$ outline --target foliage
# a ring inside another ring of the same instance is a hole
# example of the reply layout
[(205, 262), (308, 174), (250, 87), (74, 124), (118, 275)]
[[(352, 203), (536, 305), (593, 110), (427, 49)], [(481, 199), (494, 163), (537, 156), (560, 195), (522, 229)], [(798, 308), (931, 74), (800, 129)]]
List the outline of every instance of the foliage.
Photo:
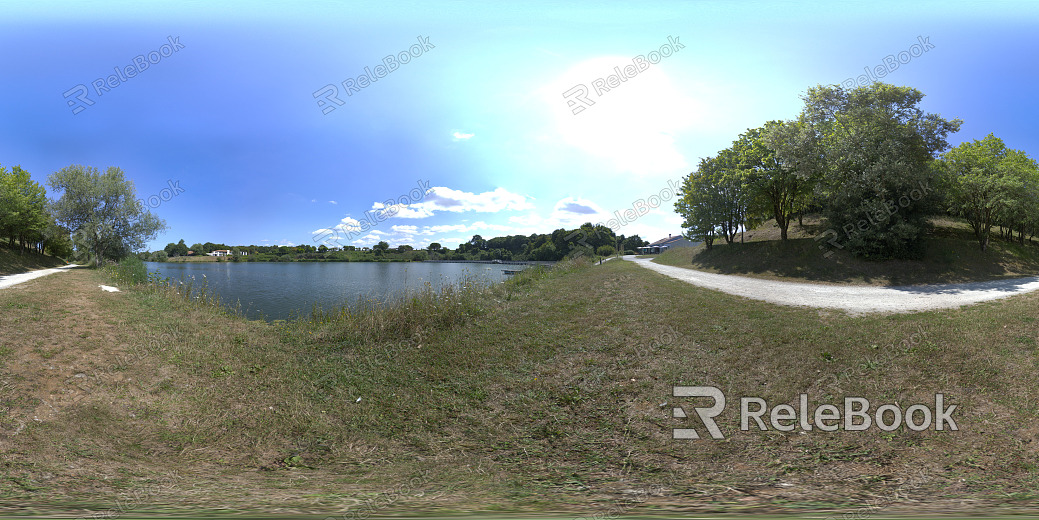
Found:
[[(847, 91), (837, 85), (812, 87), (804, 97), (805, 106), (796, 121), (769, 121), (763, 127), (747, 130), (728, 148), (711, 157), (700, 160), (697, 170), (685, 177), (675, 209), (684, 219), (687, 238), (703, 241), (709, 250), (718, 235), (731, 244), (737, 231), (754, 227), (766, 219), (774, 219), (784, 241), (787, 237), (789, 224), (795, 215), (800, 219), (813, 206), (822, 210), (831, 226), (842, 231), (848, 251), (865, 258), (912, 258), (922, 254), (921, 235), (926, 227), (925, 219), (939, 211), (939, 183), (933, 167), (936, 155), (948, 147), (947, 136), (958, 129), (962, 122), (923, 112), (918, 106), (924, 94), (912, 88), (876, 83)], [(1006, 220), (1026, 213), (1021, 207), (1006, 214)], [(1026, 194), (1013, 200), (1027, 200)]]
[(824, 213), (832, 226), (847, 234), (847, 246), (852, 253), (868, 258), (917, 258), (922, 252), (921, 235), (926, 227), (925, 218), (937, 211), (937, 179), (933, 178), (930, 165), (936, 154), (948, 147), (947, 135), (958, 130), (962, 122), (923, 112), (918, 106), (924, 94), (913, 88), (876, 83), (847, 91), (839, 86), (820, 86), (808, 90), (801, 118), (820, 144), (818, 156), (824, 166), (819, 192), (824, 202)]
[(803, 214), (811, 203), (814, 186), (820, 177), (821, 169), (818, 159), (818, 145), (813, 134), (802, 121), (770, 121), (763, 127), (746, 131), (734, 145), (740, 158), (742, 167), (750, 170), (748, 183), (757, 213), (767, 215), (774, 219), (781, 232), (781, 240), (787, 240), (789, 224), (795, 214)]
[(991, 229), (996, 223), (1009, 230), (1018, 229), (1022, 241), (1026, 230), (1034, 234), (1039, 217), (1039, 168), (1034, 160), (1029, 158), (1023, 151), (1008, 149), (1001, 139), (990, 134), (983, 139), (965, 142), (942, 155), (941, 167), (949, 179), (949, 186), (947, 198), (950, 212), (965, 218), (973, 230), (982, 251), (987, 249)]
[(148, 274), (147, 269), (141, 259), (134, 255), (130, 255), (123, 258), (116, 266), (112, 267), (112, 271), (115, 278), (123, 284), (132, 285), (142, 284), (148, 282)]
[(20, 249), (34, 249), (42, 254), (48, 245), (63, 252), (61, 238), (57, 233), (58, 229), (51, 226), (53, 219), (47, 210), (46, 192), (43, 187), (31, 179), (30, 173), (15, 165), (9, 173), (5, 167), (0, 167), (0, 238), (6, 238), (12, 247), (17, 240)]
[(53, 203), (55, 218), (74, 232), (76, 246), (90, 251), (95, 262), (100, 265), (107, 259), (119, 259), (143, 247), (146, 241), (153, 238), (160, 230), (165, 229), (165, 222), (146, 210), (137, 199), (133, 182), (125, 179), (120, 168), (110, 167), (103, 175), (97, 168), (72, 165), (49, 176), (48, 183), (55, 191), (63, 192), (61, 198)]

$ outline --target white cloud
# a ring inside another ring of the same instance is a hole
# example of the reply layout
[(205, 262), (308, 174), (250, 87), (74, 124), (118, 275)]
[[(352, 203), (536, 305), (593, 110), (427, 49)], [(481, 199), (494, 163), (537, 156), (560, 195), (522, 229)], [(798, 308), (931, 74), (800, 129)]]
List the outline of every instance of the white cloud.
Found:
[(432, 216), (437, 212), (465, 212), (470, 211), (486, 213), (496, 213), (502, 211), (513, 211), (533, 209), (533, 205), (528, 200), (527, 196), (510, 192), (504, 188), (499, 187), (492, 191), (480, 193), (466, 192), (445, 187), (432, 187), (422, 201), (409, 204), (398, 204), (390, 205), (380, 202), (373, 203), (372, 210), (387, 217), (410, 218), (426, 218)]
[(469, 211), (493, 213), (509, 210), (522, 210), (533, 209), (533, 205), (528, 201), (526, 196), (509, 192), (504, 188), (498, 187), (493, 191), (476, 194), (444, 187), (433, 187), (431, 191), (419, 205), (434, 211), (464, 212)]
[(575, 228), (586, 223), (598, 224), (603, 223), (610, 218), (610, 214), (593, 201), (587, 199), (571, 197), (567, 197), (557, 201), (548, 217), (543, 217), (536, 213), (510, 217), (508, 221), (515, 224), (519, 227), (516, 231), (522, 234), (537, 233), (546, 233), (556, 229), (565, 228)]
[(464, 133), (456, 131), (452, 135), (455, 140), (467, 140), (473, 137), (476, 134), (470, 133)]
[(333, 200), (331, 200), (327, 201), (331, 204), (335, 205), (339, 204), (337, 202)]
[(424, 218), (434, 216), (431, 210), (422, 207), (420, 203), (412, 204), (400, 204), (386, 205), (383, 203), (375, 202), (371, 209), (380, 216), (404, 218)]
[(394, 225), (390, 228), (396, 232), (408, 234), (416, 234), (418, 230), (417, 226), (411, 225)]

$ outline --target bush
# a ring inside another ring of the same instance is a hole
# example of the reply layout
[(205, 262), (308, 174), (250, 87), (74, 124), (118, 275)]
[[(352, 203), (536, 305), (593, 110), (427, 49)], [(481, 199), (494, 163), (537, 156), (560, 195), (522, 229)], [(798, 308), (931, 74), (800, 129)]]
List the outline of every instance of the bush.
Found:
[(146, 283), (148, 279), (147, 269), (143, 262), (136, 256), (128, 256), (121, 260), (119, 264), (113, 268), (113, 272), (116, 279), (123, 284), (134, 285)]

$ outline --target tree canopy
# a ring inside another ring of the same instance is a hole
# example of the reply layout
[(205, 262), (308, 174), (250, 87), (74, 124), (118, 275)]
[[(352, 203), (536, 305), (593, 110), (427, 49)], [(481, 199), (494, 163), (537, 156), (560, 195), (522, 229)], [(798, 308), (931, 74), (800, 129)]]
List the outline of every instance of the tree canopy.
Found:
[[(774, 219), (784, 241), (792, 218), (813, 208), (820, 209), (830, 225), (844, 235), (842, 240), (853, 254), (870, 258), (910, 258), (920, 256), (927, 217), (941, 210), (943, 180), (934, 167), (940, 153), (948, 148), (948, 135), (958, 130), (962, 122), (927, 113), (918, 106), (924, 95), (914, 88), (876, 83), (850, 90), (836, 85), (811, 87), (803, 97), (804, 107), (796, 119), (787, 121), (769, 121), (759, 128), (749, 129), (716, 156), (701, 159), (696, 170), (685, 177), (675, 209), (684, 219), (687, 237), (704, 241), (709, 249), (717, 235), (732, 243), (735, 231), (751, 228), (768, 219)], [(1009, 226), (1012, 215), (1022, 215), (1022, 211), (1005, 213)], [(1021, 163), (1014, 171), (1027, 171), (1025, 163)], [(1028, 196), (1021, 194), (1012, 200), (1026, 200)], [(1027, 219), (1016, 224), (1025, 227)]]
[(146, 210), (137, 198), (133, 183), (125, 178), (121, 169), (112, 166), (102, 173), (96, 168), (75, 165), (64, 168), (48, 177), (48, 186), (63, 195), (52, 205), (55, 218), (73, 232), (74, 242), (91, 253), (95, 262), (101, 264), (107, 259), (117, 260), (143, 247), (146, 241), (154, 238), (159, 231), (165, 229), (165, 222)]
[(963, 143), (943, 155), (941, 166), (948, 177), (948, 204), (950, 212), (964, 218), (971, 226), (983, 251), (987, 249), (991, 228), (997, 224), (1009, 230), (1018, 229), (1021, 241), (1026, 230), (1034, 231), (1039, 223), (1039, 169), (1035, 160), (1030, 158), (1022, 151), (1007, 148), (1001, 139), (990, 134), (983, 139)]

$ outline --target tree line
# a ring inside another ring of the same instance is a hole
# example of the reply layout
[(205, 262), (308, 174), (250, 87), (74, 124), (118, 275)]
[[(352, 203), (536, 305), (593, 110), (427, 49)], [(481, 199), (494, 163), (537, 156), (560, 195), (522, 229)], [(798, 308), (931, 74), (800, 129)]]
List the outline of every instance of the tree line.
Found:
[(773, 219), (785, 241), (791, 221), (809, 212), (820, 212), (844, 240), (850, 253), (867, 258), (918, 258), (923, 254), (922, 237), (928, 228), (927, 218), (938, 215), (962, 217), (971, 225), (983, 251), (987, 248), (990, 231), (997, 225), (1006, 238), (1034, 236), (1039, 226), (1039, 165), (1022, 151), (1010, 149), (993, 135), (949, 149), (948, 136), (958, 131), (963, 122), (923, 111), (919, 106), (924, 94), (913, 88), (877, 83), (849, 90), (837, 85), (811, 87), (803, 97), (804, 107), (796, 119), (769, 122), (740, 134), (731, 146), (699, 161), (697, 169), (684, 178), (675, 209), (684, 219), (686, 236), (711, 248), (718, 237), (731, 244), (739, 232)]
[(148, 261), (164, 261), (169, 258), (187, 255), (189, 251), (199, 256), (217, 250), (231, 250), (231, 261), (347, 261), (370, 260), (456, 260), (555, 261), (578, 255), (610, 256), (618, 252), (632, 252), (649, 243), (637, 235), (617, 235), (609, 226), (586, 224), (571, 230), (561, 228), (547, 234), (513, 235), (486, 239), (478, 234), (453, 249), (434, 242), (422, 251), (404, 243), (392, 249), (387, 242), (381, 241), (370, 248), (354, 246), (335, 247), (304, 245), (231, 246), (209, 242), (193, 244), (190, 248), (183, 239), (176, 243), (170, 243), (162, 250), (140, 254), (141, 259)]
[(61, 197), (49, 199), (45, 188), (31, 179), (30, 174), (18, 165), (9, 170), (0, 165), (0, 238), (7, 238), (9, 248), (17, 247), (20, 252), (33, 251), (66, 259), (73, 257), (80, 261), (101, 264), (108, 260), (118, 260), (144, 247), (146, 241), (154, 238), (166, 226), (163, 221), (145, 209), (137, 198), (133, 182), (126, 179), (120, 168), (110, 167), (103, 173), (96, 168), (73, 164), (48, 176), (47, 185)]

